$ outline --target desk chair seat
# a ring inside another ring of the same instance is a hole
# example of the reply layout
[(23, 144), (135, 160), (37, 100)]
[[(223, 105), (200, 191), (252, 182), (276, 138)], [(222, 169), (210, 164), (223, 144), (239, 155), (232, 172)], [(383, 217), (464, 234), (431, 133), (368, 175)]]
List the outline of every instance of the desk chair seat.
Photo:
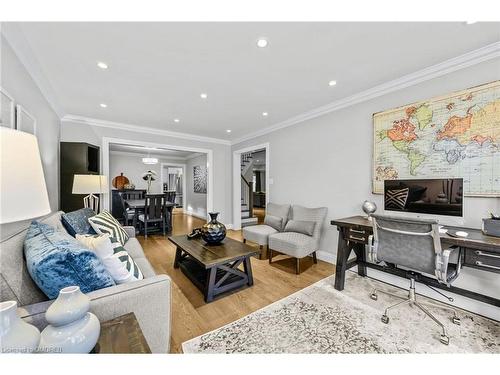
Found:
[[(410, 304), (418, 308), (440, 326), (442, 331), (440, 341), (444, 344), (449, 345), (449, 338), (445, 326), (431, 313), (427, 310), (426, 306), (431, 306), (443, 308), (453, 313), (452, 323), (461, 324), (455, 310), (445, 305), (419, 302), (416, 297), (415, 286), (421, 274), (434, 275), (438, 282), (449, 286), (459, 275), (461, 268), (461, 261), (462, 257), (458, 248), (452, 247), (443, 249), (440, 242), (438, 223), (434, 220), (424, 220), (376, 215), (372, 215), (373, 234), (369, 241), (369, 259), (377, 263), (385, 262), (389, 267), (400, 267), (407, 270), (407, 276), (410, 280), (410, 286), (407, 298), (380, 290), (374, 290), (369, 297), (377, 301), (378, 293), (384, 293), (403, 300), (385, 309), (381, 319), (383, 323), (389, 324), (389, 311), (405, 304)], [(447, 296), (429, 286), (428, 287), (447, 298), (451, 303), (454, 299)]]

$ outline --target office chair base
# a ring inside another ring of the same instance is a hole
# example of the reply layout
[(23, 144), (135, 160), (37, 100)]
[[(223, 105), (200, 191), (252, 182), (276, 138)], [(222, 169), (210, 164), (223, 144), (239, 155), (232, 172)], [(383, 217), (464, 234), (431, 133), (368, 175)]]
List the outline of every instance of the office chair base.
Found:
[(436, 323), (441, 328), (442, 332), (440, 336), (440, 342), (445, 345), (449, 345), (450, 340), (445, 327), (425, 306), (439, 307), (453, 312), (452, 322), (455, 324), (460, 325), (460, 321), (454, 309), (432, 303), (420, 303), (416, 300), (415, 285), (415, 280), (410, 278), (410, 286), (408, 298), (405, 298), (391, 293), (376, 289), (370, 294), (370, 298), (374, 300), (378, 300), (378, 293), (380, 292), (403, 300), (387, 308), (381, 318), (382, 323), (389, 324), (390, 319), (389, 316), (389, 311), (401, 305), (406, 304), (417, 307), (419, 309)]

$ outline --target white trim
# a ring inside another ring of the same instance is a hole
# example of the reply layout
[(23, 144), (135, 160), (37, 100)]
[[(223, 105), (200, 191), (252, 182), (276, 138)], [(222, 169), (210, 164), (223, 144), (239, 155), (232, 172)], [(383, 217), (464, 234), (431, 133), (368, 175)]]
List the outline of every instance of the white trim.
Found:
[(324, 251), (318, 250), (316, 253), (318, 259), (326, 262), (334, 265), (336, 260), (334, 254)]
[(176, 156), (167, 156), (159, 154), (151, 153), (148, 152), (138, 153), (123, 151), (114, 150), (110, 150), (110, 154), (117, 155), (128, 156), (140, 158), (145, 157), (143, 156), (148, 155), (163, 160), (169, 160), (184, 161), (188, 160), (187, 158)]
[(306, 121), (319, 117), (332, 112), (397, 91), (437, 77), (445, 75), (480, 63), (489, 60), (500, 57), (500, 42), (496, 42), (486, 46), (445, 61), (431, 66), (360, 92), (298, 115), (284, 121), (241, 137), (231, 141), (233, 145)]
[(270, 172), (269, 168), (270, 166), (270, 143), (265, 143), (248, 147), (233, 151), (233, 171), (232, 175), (233, 179), (233, 229), (237, 230), (241, 229), (241, 158), (241, 154), (264, 149), (266, 154), (266, 171), (265, 175), (266, 181), (266, 206), (269, 201), (270, 191)]
[(70, 122), (88, 125), (122, 130), (143, 133), (158, 135), (195, 141), (220, 144), (229, 145), (232, 143), (228, 140), (208, 137), (185, 133), (171, 131), (149, 127), (132, 124), (123, 123), (104, 120), (68, 114), (61, 119), (61, 122)]
[(161, 177), (161, 188), (163, 192), (164, 174), (164, 168), (167, 167), (171, 166), (176, 167), (181, 167), (182, 169), (183, 176), (182, 177), (182, 204), (183, 210), (186, 206), (186, 200), (187, 196), (186, 191), (186, 172), (187, 168), (186, 164), (176, 163), (166, 163), (162, 162), (160, 167), (161, 167), (160, 173)]
[(22, 128), (23, 126), (22, 120), (23, 116), (21, 115), (23, 115), (29, 118), (33, 121), (33, 133), (28, 132), (29, 134), (33, 134), (36, 138), (37, 134), (37, 121), (35, 117), (25, 109), (22, 105), (18, 104), (14, 107), (16, 108), (15, 112), (16, 114), (15, 119), (16, 129), (23, 132), (27, 132), (26, 130)]
[[(102, 137), (101, 152), (102, 174), (109, 177), (109, 147), (110, 143), (116, 143), (133, 145), (160, 148), (166, 148), (174, 150), (197, 152), (207, 154), (208, 181), (207, 192), (207, 212), (213, 212), (213, 207), (214, 191), (213, 186), (214, 182), (213, 167), (213, 150), (209, 149), (163, 144), (116, 138)], [(103, 195), (103, 209), (109, 210), (110, 202), (109, 193)]]
[[(15, 130), (16, 128), (15, 115), (15, 103), (14, 99), (4, 88), (0, 86), (0, 94), (5, 96), (6, 98), (10, 100), (10, 105), (9, 103), (10, 111), (10, 124), (9, 128)], [(1, 107), (1, 102), (0, 105)]]
[(14, 22), (2, 22), (1, 29), (1, 33), (5, 38), (10, 46), (26, 69), (45, 99), (56, 114), (60, 118), (64, 116), (64, 111), (56, 99), (55, 92), (42, 70), (40, 64), (37, 59), (25, 37), (23, 32), (19, 24)]
[(185, 159), (187, 161), (195, 158), (200, 156), (200, 154), (198, 153), (193, 153), (193, 154), (186, 156)]

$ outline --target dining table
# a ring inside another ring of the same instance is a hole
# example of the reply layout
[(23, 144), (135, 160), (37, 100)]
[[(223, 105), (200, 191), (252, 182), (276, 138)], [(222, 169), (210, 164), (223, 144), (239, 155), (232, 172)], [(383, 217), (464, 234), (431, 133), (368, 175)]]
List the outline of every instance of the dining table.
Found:
[[(144, 213), (145, 209), (146, 201), (146, 197), (141, 199), (123, 199), (128, 208), (134, 210), (134, 223), (137, 223), (139, 214)], [(168, 201), (165, 203), (165, 207), (168, 211), (169, 215), (169, 219), (167, 222), (167, 228), (170, 233), (172, 229), (172, 213), (173, 209), (176, 205), (175, 203)]]

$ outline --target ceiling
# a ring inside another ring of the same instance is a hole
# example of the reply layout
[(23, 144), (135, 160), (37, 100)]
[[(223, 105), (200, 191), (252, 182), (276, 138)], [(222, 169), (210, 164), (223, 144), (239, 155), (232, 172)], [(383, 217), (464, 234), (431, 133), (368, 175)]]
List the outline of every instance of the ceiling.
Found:
[(125, 153), (136, 154), (143, 157), (149, 156), (153, 156), (161, 158), (184, 159), (195, 157), (202, 154), (188, 151), (173, 150), (160, 148), (147, 147), (132, 145), (111, 143), (109, 147), (111, 152), (121, 152)]
[[(104, 23), (19, 23), (15, 26), (26, 42), (62, 111), (67, 114), (223, 139), (233, 140), (340, 99), (500, 40), (500, 23), (477, 23), (470, 25), (463, 23), (251, 23)], [(264, 36), (269, 42), (267, 48), (258, 48), (255, 41)], [(98, 61), (104, 61), (110, 67), (104, 71), (96, 66)], [(337, 86), (329, 86), (329, 80), (337, 80)], [(207, 99), (201, 99), (200, 93), (207, 93)], [(100, 103), (108, 104), (102, 109)]]

